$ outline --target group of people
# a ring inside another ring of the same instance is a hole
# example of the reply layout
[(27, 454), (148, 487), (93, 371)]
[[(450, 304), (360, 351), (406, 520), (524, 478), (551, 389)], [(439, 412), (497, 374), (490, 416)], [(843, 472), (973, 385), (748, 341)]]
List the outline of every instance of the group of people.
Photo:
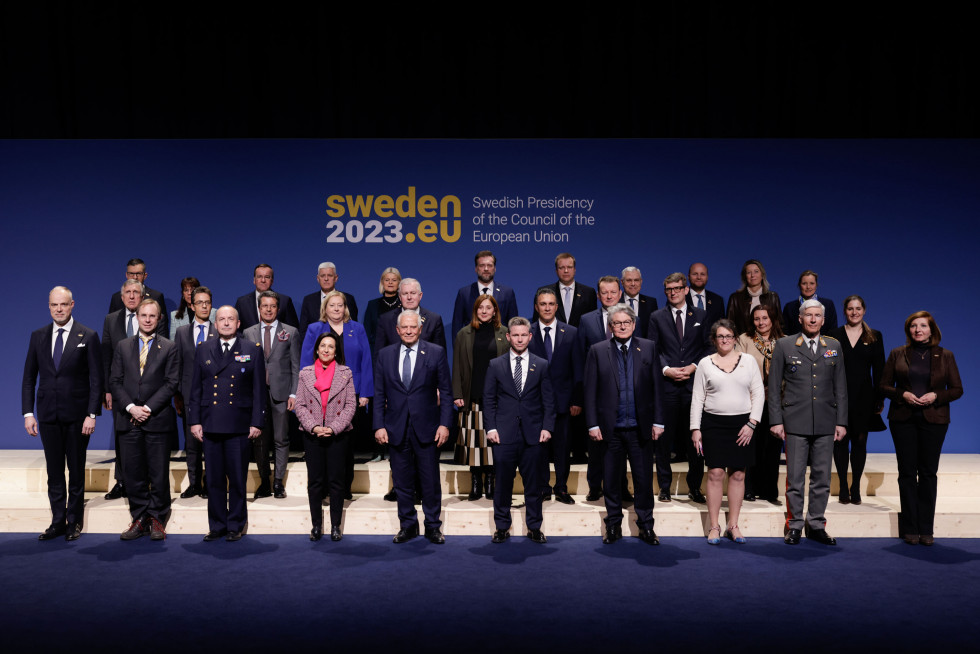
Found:
[[(454, 343), (451, 369), (442, 317), (422, 307), (422, 284), (387, 267), (360, 323), (354, 297), (337, 289), (337, 266), (326, 261), (317, 268), (318, 290), (305, 297), (298, 317), (289, 297), (271, 290), (274, 270), (264, 263), (254, 268), (255, 290), (215, 310), (210, 290), (193, 277), (182, 279), (180, 307), (168, 316), (162, 294), (145, 286), (146, 266), (139, 258), (128, 261), (126, 281), (110, 303), (101, 338), (72, 319), (72, 291), (56, 286), (48, 296), (53, 323), (33, 332), (23, 375), (25, 430), (43, 441), (53, 522), (39, 537), (77, 539), (82, 530), (85, 450), (101, 408), (114, 412), (117, 482), (106, 498), (128, 496), (132, 522), (120, 537), (164, 539), (170, 511), (169, 452), (178, 417), (184, 421), (188, 484), (180, 497), (207, 497), (209, 526), (205, 540), (239, 540), (247, 529), (246, 481), (249, 459), (254, 456), (262, 481), (254, 496), (284, 498), (291, 412), (303, 433), (313, 541), (324, 535), (323, 502), (329, 497), (330, 537), (341, 540), (344, 499), (352, 496), (354, 438), (373, 434), (379, 456), (388, 451), (400, 525), (395, 543), (421, 536), (442, 544), (440, 451), (455, 430), (454, 462), (471, 468), (470, 499), (493, 499), (496, 544), (510, 538), (512, 493), (517, 472), (522, 476), (528, 538), (543, 544), (543, 500), (574, 504), (567, 482), (577, 436), (588, 442), (587, 501), (605, 500), (605, 544), (622, 538), (623, 503), (633, 500), (639, 539), (655, 545), (653, 501), (672, 502), (672, 456), (686, 457), (688, 499), (708, 506), (708, 543), (746, 542), (737, 524), (743, 500), (779, 503), (778, 475), (782, 449), (786, 448), (786, 544), (798, 544), (802, 536), (832, 546), (824, 515), (831, 488), (831, 461), (836, 462), (841, 502), (859, 504), (868, 433), (884, 429), (880, 416), (886, 396), (898, 463), (901, 500), (900, 532), (906, 543), (932, 545), (938, 461), (949, 420), (949, 403), (963, 394), (953, 354), (939, 346), (940, 331), (930, 313), (918, 311), (906, 320), (907, 343), (885, 358), (881, 334), (866, 325), (864, 300), (855, 294), (844, 300), (845, 323), (838, 328), (834, 303), (817, 295), (817, 273), (805, 270), (797, 280), (801, 296), (782, 307), (760, 261), (748, 260), (741, 270), (742, 287), (726, 300), (707, 289), (708, 270), (701, 262), (664, 278), (665, 306), (642, 293), (642, 275), (636, 266), (599, 279), (596, 289), (575, 280), (576, 258), (565, 252), (555, 258), (557, 281), (536, 290), (531, 318), (521, 317), (513, 289), (497, 283), (494, 253), (484, 250), (475, 256), (476, 281), (458, 289), (451, 326)], [(727, 470), (729, 507), (724, 530), (719, 517)], [(806, 467), (811, 467), (807, 514), (803, 515)], [(416, 498), (423, 504), (424, 533), (417, 522)], [(632, 473), (633, 493), (627, 484), (626, 461)]]

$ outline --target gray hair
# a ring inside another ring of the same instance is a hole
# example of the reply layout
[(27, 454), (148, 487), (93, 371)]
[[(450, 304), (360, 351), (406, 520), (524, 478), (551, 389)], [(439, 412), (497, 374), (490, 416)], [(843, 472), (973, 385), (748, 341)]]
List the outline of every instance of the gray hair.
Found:
[(326, 260), (325, 262), (320, 263), (317, 269), (317, 273), (323, 269), (333, 269), (336, 275), (337, 270), (335, 264)]
[(413, 278), (403, 278), (399, 284), (399, 292), (402, 287), (408, 284), (413, 284), (416, 286), (419, 293), (422, 293), (422, 288), (420, 284), (417, 279)]
[(627, 266), (622, 270), (621, 274), (621, 278), (626, 276), (625, 275), (630, 272), (637, 272), (642, 278), (642, 273), (637, 267), (633, 266)]
[(409, 311), (404, 311), (399, 314), (397, 321), (398, 326), (402, 326), (402, 318), (407, 315), (415, 316), (417, 320), (417, 325), (420, 329), (422, 323), (420, 314), (419, 314), (411, 310), (407, 310)]
[(629, 317), (632, 322), (636, 323), (636, 314), (626, 303), (619, 303), (608, 308), (607, 313), (610, 319), (617, 313), (624, 313)]
[(128, 277), (121, 287), (121, 292), (124, 292), (128, 286), (135, 285), (139, 287), (141, 295), (145, 292), (143, 284), (135, 279), (130, 279)]
[(812, 308), (818, 308), (821, 310), (821, 314), (825, 316), (825, 308), (823, 304), (819, 301), (815, 299), (811, 299), (805, 301), (801, 303), (799, 311), (799, 315), (802, 316), (807, 309)]

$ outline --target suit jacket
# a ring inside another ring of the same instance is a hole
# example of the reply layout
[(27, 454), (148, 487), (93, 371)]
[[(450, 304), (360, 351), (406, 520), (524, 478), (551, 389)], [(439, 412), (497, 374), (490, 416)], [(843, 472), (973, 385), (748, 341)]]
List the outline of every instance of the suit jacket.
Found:
[(127, 431), (133, 426), (131, 416), (126, 410), (127, 405), (147, 406), (152, 414), (142, 425), (147, 431), (168, 432), (176, 429), (176, 413), (170, 403), (178, 387), (180, 372), (178, 349), (175, 343), (157, 335), (151, 343), (142, 375), (139, 366), (141, 342), (138, 335), (122, 340), (115, 349), (111, 369), (109, 388), (113, 398), (113, 407), (115, 430), (121, 432)]
[(22, 389), (22, 414), (34, 413), (38, 423), (70, 423), (82, 421), (89, 414), (100, 415), (104, 393), (104, 375), (100, 346), (96, 332), (74, 320), (71, 332), (64, 334), (64, 346), (60, 365), (55, 369), (52, 356), (54, 327), (52, 323), (32, 332), (25, 362)]
[[(709, 353), (709, 332), (704, 311), (696, 308), (688, 307), (685, 313), (684, 324), (684, 337), (681, 342), (678, 338), (672, 306), (667, 305), (652, 314), (649, 321), (648, 332), (650, 339), (656, 342), (659, 355), (658, 373), (662, 374), (663, 367), (683, 367), (697, 363)], [(685, 390), (691, 393), (693, 386), (693, 375), (683, 382), (676, 382), (664, 377), (664, 390), (667, 394)]]
[(583, 341), (585, 352), (595, 344), (607, 340), (606, 332), (603, 320), (603, 309), (599, 308), (582, 315), (578, 327), (578, 337)]
[[(642, 338), (648, 338), (647, 331), (649, 319), (652, 312), (657, 310), (658, 306), (658, 302), (655, 298), (641, 294), (637, 295), (637, 305), (635, 308), (637, 322), (636, 324), (639, 334)], [(622, 303), (630, 307), (629, 300), (624, 292), (622, 299)]]
[[(598, 426), (605, 440), (611, 436), (615, 428), (619, 403), (619, 373), (617, 357), (621, 357), (615, 338), (595, 345), (587, 353), (584, 377), (584, 408), (586, 423), (589, 427)], [(654, 424), (664, 424), (661, 396), (661, 377), (656, 342), (634, 336), (630, 344), (630, 349), (633, 362), (633, 383), (635, 407), (640, 439), (652, 439), (652, 428)]]
[[(453, 350), (454, 358), (452, 369), (452, 386), (454, 399), (464, 399), (464, 408), (469, 409), (473, 378), (473, 350), (476, 333), (469, 324), (458, 332)], [(507, 352), (510, 346), (506, 338), (507, 328), (503, 325), (497, 329), (495, 334), (496, 356), (499, 356)]]
[[(161, 314), (162, 332), (164, 336), (169, 336), (169, 312), (166, 306), (166, 302), (162, 292), (144, 286), (143, 298), (151, 298), (159, 302)], [(118, 291), (111, 297), (108, 312), (110, 314), (124, 308), (121, 291)]]
[[(111, 366), (114, 356), (114, 351), (118, 343), (127, 338), (126, 321), (127, 310), (123, 308), (107, 315), (104, 322), (101, 345), (101, 349), (105, 390), (109, 393), (109, 379)], [(155, 333), (163, 338), (167, 338), (168, 334), (166, 323), (161, 319)], [(138, 332), (138, 321), (134, 318), (134, 331)]]
[[(283, 323), (279, 323), (277, 332), (272, 335), (270, 356), (265, 361), (270, 394), (275, 402), (286, 402), (290, 395), (296, 395), (300, 363), (301, 346), (296, 328)], [(245, 330), (243, 337), (247, 340), (256, 344), (263, 350), (264, 336), (263, 332), (264, 324), (260, 323)]]
[[(937, 424), (948, 424), (950, 420), (949, 403), (963, 396), (962, 381), (953, 355), (949, 350), (934, 345), (929, 352), (931, 361), (929, 391), (937, 394), (935, 403), (921, 409), (926, 422)], [(913, 416), (915, 409), (906, 403), (902, 395), (906, 391), (911, 391), (911, 384), (909, 378), (909, 346), (902, 346), (891, 351), (884, 368), (880, 385), (881, 392), (891, 400), (887, 417), (891, 421), (901, 422), (910, 420)]]
[(302, 429), (310, 433), (317, 426), (330, 427), (336, 435), (352, 429), (352, 421), (357, 408), (356, 394), (351, 369), (344, 365), (337, 364), (328, 394), (327, 410), (324, 412), (321, 399), (321, 393), (315, 388), (316, 374), (313, 365), (305, 367), (299, 372), (295, 409), (297, 419)]
[(401, 379), (400, 342), (380, 350), (375, 364), (374, 381), (375, 387), (373, 424), (375, 431), (386, 428), (390, 444), (398, 445), (404, 440), (410, 420), (418, 442), (429, 442), (434, 439), (438, 426), (451, 427), (454, 411), (449, 367), (445, 349), (432, 343), (419, 340), (417, 344), (416, 363), (409, 387), (404, 386)]
[[(721, 319), (726, 317), (726, 307), (724, 298), (718, 294), (706, 289), (704, 292), (705, 298), (705, 305), (704, 309), (706, 316), (704, 323), (706, 330), (710, 333), (711, 328), (717, 320)], [(687, 294), (687, 302), (690, 307), (695, 308), (693, 294), (693, 290)]]
[[(782, 314), (784, 331), (786, 335), (792, 335), (801, 333), (802, 327), (799, 321), (799, 311), (801, 303), (798, 297), (784, 306)], [(824, 316), (824, 324), (821, 329), (823, 332), (828, 333), (838, 328), (838, 321), (836, 308), (832, 300), (828, 298), (820, 297), (816, 298), (825, 306)]]
[(205, 433), (240, 434), (248, 433), (250, 427), (262, 428), (265, 423), (266, 395), (264, 358), (261, 347), (239, 335), (227, 357), (223, 355), (220, 338), (210, 339), (196, 348), (192, 375), (190, 400), (187, 406), (188, 416), (187, 425), (201, 424)]
[[(420, 306), (419, 311), (422, 322), (422, 327), (419, 340), (435, 344), (446, 350), (446, 340), (443, 323), (441, 316)], [(397, 344), (401, 342), (396, 330), (398, 316), (402, 312), (392, 310), (380, 316), (375, 341), (375, 347), (376, 351), (393, 344)]]
[[(582, 406), (582, 379), (586, 349), (575, 327), (556, 321), (554, 327), (552, 356), (548, 370), (555, 399), (555, 409), (558, 414), (568, 413), (570, 406)], [(534, 322), (531, 326), (532, 339), (528, 349), (532, 354), (547, 359), (539, 322)]]
[(506, 353), (490, 361), (484, 387), (483, 426), (486, 431), (497, 430), (501, 444), (513, 444), (522, 440), (531, 445), (539, 443), (542, 429), (553, 433), (556, 416), (547, 360), (528, 352), (527, 373), (522, 392), (518, 395), (510, 365), (510, 352)]
[[(743, 333), (754, 333), (754, 325), (749, 314), (751, 298), (747, 290), (733, 292), (729, 297), (726, 313), (726, 317), (734, 322), (737, 336)], [(779, 295), (774, 291), (769, 291), (761, 294), (760, 298), (760, 304), (765, 304), (771, 307), (773, 315), (782, 321)], [(787, 325), (783, 324), (780, 326), (785, 330)]]
[[(299, 331), (300, 339), (304, 340), (309, 325), (320, 320), (321, 310), (321, 299), (322, 291), (318, 290), (303, 297), (299, 321)], [(358, 313), (358, 308), (354, 296), (351, 294), (344, 292), (346, 306), (350, 314), (351, 320), (357, 321)]]
[[(185, 402), (190, 399), (191, 384), (195, 351), (196, 335), (195, 324), (191, 323), (177, 328), (174, 341), (177, 346), (178, 357), (180, 365), (180, 375), (178, 389), (178, 393)], [(210, 321), (204, 342), (216, 338), (217, 334), (214, 323)]]
[[(472, 318), (473, 307), (477, 298), (480, 294), (478, 281), (460, 288), (455, 299), (453, 315), (451, 325), (451, 335), (457, 335), (462, 328), (469, 324)], [(493, 298), (497, 302), (502, 325), (506, 326), (511, 317), (519, 316), (514, 290), (510, 287), (501, 285), (493, 282)]]
[[(236, 299), (235, 305), (240, 321), (239, 334), (243, 333), (245, 329), (260, 322), (257, 309), (255, 290)], [(279, 293), (280, 303), (277, 319), (282, 323), (298, 328), (299, 322), (291, 298), (287, 295)]]
[[(598, 304), (596, 290), (587, 286), (574, 281), (574, 286), (572, 307), (570, 316), (566, 316), (559, 281), (546, 287), (553, 289), (556, 295), (558, 310), (556, 315), (558, 320), (577, 327), (583, 314), (598, 309)], [(537, 310), (532, 308), (533, 316), (531, 322), (538, 321)]]
[(823, 435), (834, 434), (836, 426), (846, 426), (848, 422), (848, 411), (846, 381), (842, 349), (840, 343), (832, 337), (821, 335), (815, 356), (806, 345), (801, 335), (783, 337), (775, 343), (768, 384), (768, 406), (771, 425), (783, 425), (787, 433), (803, 435)]

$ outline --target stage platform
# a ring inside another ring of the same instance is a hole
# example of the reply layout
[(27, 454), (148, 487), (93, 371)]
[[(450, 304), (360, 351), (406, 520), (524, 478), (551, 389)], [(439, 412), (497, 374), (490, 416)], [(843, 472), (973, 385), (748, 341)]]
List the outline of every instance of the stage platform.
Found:
[[(836, 473), (827, 514), (829, 532), (838, 537), (897, 537), (899, 504), (895, 455), (870, 453), (862, 483), (863, 505), (838, 504)], [(39, 450), (0, 450), (0, 532), (41, 532), (50, 524), (43, 453)], [(944, 454), (941, 459), (935, 534), (937, 538), (980, 538), (980, 454)], [(395, 503), (382, 499), (391, 486), (388, 461), (356, 464), (353, 500), (345, 502), (344, 534), (392, 534), (399, 529)], [(301, 534), (310, 531), (306, 466), (293, 452), (285, 481), (288, 498), (249, 500), (249, 532), (256, 534)], [(470, 480), (469, 468), (444, 462), (441, 466), (442, 474), (444, 532), (448, 535), (489, 535), (494, 531), (491, 500), (466, 501)], [(106, 501), (103, 496), (112, 485), (114, 466), (113, 451), (88, 451), (84, 531), (94, 533), (121, 533), (130, 523), (127, 500)], [(550, 536), (600, 536), (605, 512), (602, 500), (588, 503), (585, 465), (573, 465), (568, 487), (577, 503), (571, 506), (551, 501), (545, 503), (544, 532)], [(688, 501), (685, 481), (686, 463), (673, 465), (672, 503), (655, 503), (656, 532), (662, 536), (700, 536), (707, 532), (707, 507)], [(186, 487), (186, 464), (176, 452), (169, 468), (174, 500), (168, 533), (201, 534), (207, 530), (206, 500), (199, 498), (179, 499), (179, 492)], [(744, 504), (739, 524), (747, 537), (782, 537), (786, 508), (759, 501)], [(514, 534), (524, 534), (523, 509), (514, 508)], [(249, 498), (260, 481), (255, 464), (251, 464), (248, 484)], [(628, 504), (625, 525), (635, 534), (636, 528)], [(519, 476), (515, 488), (515, 505), (521, 501)], [(785, 470), (782, 466), (779, 487), (784, 488)]]

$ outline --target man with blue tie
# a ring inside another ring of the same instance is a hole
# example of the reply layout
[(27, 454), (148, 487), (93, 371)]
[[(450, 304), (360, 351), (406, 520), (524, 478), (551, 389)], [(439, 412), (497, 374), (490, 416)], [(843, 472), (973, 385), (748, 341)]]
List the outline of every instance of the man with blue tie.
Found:
[(212, 294), (209, 288), (201, 286), (192, 290), (192, 304), (194, 315), (190, 323), (179, 327), (175, 334), (174, 341), (177, 346), (180, 365), (180, 381), (174, 402), (178, 415), (182, 415), (184, 431), (186, 463), (188, 482), (187, 487), (179, 496), (185, 499), (199, 495), (206, 499), (208, 495), (204, 482), (203, 461), (203, 444), (191, 435), (189, 429), (187, 405), (190, 400), (195, 350), (203, 343), (217, 336), (214, 323), (210, 321), (210, 313), (212, 305)]
[(703, 458), (697, 454), (691, 441), (690, 416), (694, 375), (699, 361), (708, 354), (709, 343), (704, 311), (687, 305), (688, 284), (686, 276), (678, 271), (665, 277), (664, 286), (667, 305), (651, 314), (648, 332), (649, 338), (656, 342), (660, 358), (657, 370), (663, 379), (664, 434), (656, 443), (656, 463), (660, 502), (670, 502), (672, 473), (670, 456), (674, 443), (682, 444), (687, 454), (688, 468), (687, 478), (688, 496), (695, 503), (704, 504), (706, 500), (700, 488), (704, 473)]
[(451, 378), (445, 349), (432, 343), (420, 340), (420, 315), (412, 311), (405, 311), (398, 315), (397, 332), (400, 342), (380, 349), (375, 365), (374, 427), (377, 443), (390, 445), (390, 459), (392, 478), (397, 500), (400, 529), (393, 539), (393, 543), (404, 543), (420, 535), (414, 500), (415, 478), (419, 477), (425, 521), (425, 537), (434, 544), (443, 544), (445, 540), (441, 528), (441, 480), (439, 466), (439, 449), (448, 439), (453, 413)]
[(496, 485), (493, 499), (495, 530), (491, 542), (502, 543), (510, 536), (511, 508), (515, 469), (519, 468), (523, 480), (528, 536), (535, 544), (548, 542), (541, 529), (543, 520), (542, 493), (545, 450), (543, 444), (550, 440), (555, 420), (554, 398), (546, 360), (527, 351), (531, 339), (530, 322), (524, 317), (513, 317), (508, 323), (507, 338), (510, 348), (507, 354), (491, 360), (485, 381), (483, 418), (487, 439), (494, 447)]
[(636, 266), (628, 266), (622, 270), (620, 279), (624, 293), (623, 298), (623, 303), (630, 307), (637, 315), (637, 325), (640, 337), (647, 338), (647, 331), (650, 314), (658, 308), (658, 303), (656, 299), (641, 293), (642, 285), (642, 273)]
[[(70, 541), (80, 537), (83, 521), (86, 449), (103, 401), (103, 385), (104, 375), (97, 333), (72, 319), (74, 303), (71, 290), (58, 285), (49, 294), (49, 308), (53, 323), (34, 331), (31, 336), (24, 369), (22, 388), (22, 407), (25, 429), (29, 436), (41, 438), (46, 464), (48, 497), (52, 512), (52, 523), (40, 536), (38, 540), (50, 540), (61, 536)], [(68, 483), (66, 488), (65, 475), (66, 462), (68, 471)]]
[(495, 283), (496, 257), (490, 250), (484, 250), (475, 254), (475, 270), (477, 277), (477, 281), (460, 288), (456, 296), (451, 327), (450, 338), (454, 340), (459, 331), (470, 322), (474, 305), (478, 296), (483, 295), (489, 295), (494, 298), (498, 306), (501, 323), (506, 324), (510, 319), (518, 314), (516, 299), (513, 288)]
[(708, 281), (708, 270), (704, 263), (697, 262), (690, 265), (688, 275), (690, 292), (687, 296), (687, 302), (689, 306), (704, 310), (706, 315), (704, 323), (705, 329), (709, 331), (716, 321), (726, 316), (725, 299), (720, 295), (705, 288)]

